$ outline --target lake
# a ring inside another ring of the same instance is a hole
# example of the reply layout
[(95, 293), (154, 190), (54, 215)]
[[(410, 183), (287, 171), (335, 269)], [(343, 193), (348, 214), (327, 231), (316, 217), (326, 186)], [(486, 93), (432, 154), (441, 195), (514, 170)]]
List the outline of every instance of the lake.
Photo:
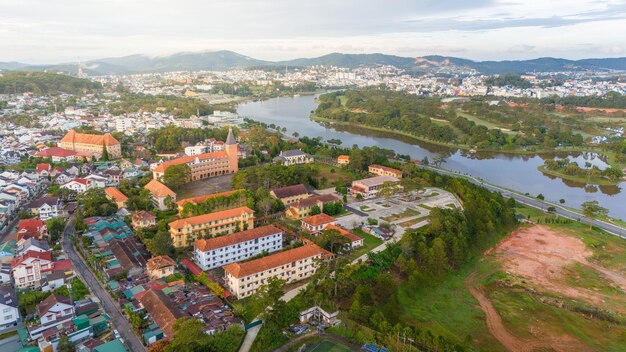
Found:
[(626, 195), (621, 188), (624, 183), (614, 186), (598, 186), (581, 184), (545, 175), (536, 168), (544, 164), (544, 159), (556, 156), (561, 158), (567, 157), (583, 166), (587, 161), (602, 168), (608, 166), (597, 153), (554, 153), (547, 155), (519, 155), (500, 153), (487, 153), (481, 152), (473, 154), (456, 149), (417, 141), (407, 137), (350, 126), (331, 126), (320, 124), (309, 119), (309, 115), (316, 107), (314, 94), (305, 96), (273, 98), (269, 100), (243, 103), (239, 105), (237, 111), (240, 116), (271, 124), (275, 124), (287, 129), (286, 135), (298, 132), (300, 136), (319, 137), (341, 140), (344, 147), (359, 146), (375, 146), (393, 150), (397, 153), (408, 155), (413, 159), (420, 160), (427, 156), (430, 160), (437, 156), (444, 156), (446, 160), (442, 167), (483, 179), (490, 183), (512, 189), (535, 196), (541, 193), (546, 199), (557, 203), (561, 199), (567, 200), (564, 205), (579, 208), (582, 201), (597, 200), (604, 207), (608, 208), (612, 217), (626, 219)]

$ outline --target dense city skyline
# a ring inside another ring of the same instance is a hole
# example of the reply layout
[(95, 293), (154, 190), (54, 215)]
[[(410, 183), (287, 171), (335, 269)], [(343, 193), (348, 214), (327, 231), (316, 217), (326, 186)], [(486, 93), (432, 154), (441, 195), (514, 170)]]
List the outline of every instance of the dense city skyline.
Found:
[(575, 59), (591, 57), (616, 57), (625, 55), (626, 41), (620, 34), (626, 23), (626, 1), (554, 1), (539, 3), (535, 1), (501, 1), (473, 0), (460, 3), (452, 1), (397, 1), (381, 3), (375, 1), (335, 3), (323, 0), (313, 3), (278, 1), (267, 3), (240, 1), (207, 4), (194, 1), (138, 1), (80, 2), (60, 1), (50, 2), (31, 0), (3, 2), (0, 6), (0, 40), (4, 45), (0, 61), (18, 61), (35, 64), (78, 61), (135, 54), (158, 56), (184, 51), (232, 50), (255, 58), (267, 60), (282, 60), (323, 55), (331, 52), (360, 53), (380, 52), (404, 56), (438, 54), (481, 60), (525, 59), (547, 56)]

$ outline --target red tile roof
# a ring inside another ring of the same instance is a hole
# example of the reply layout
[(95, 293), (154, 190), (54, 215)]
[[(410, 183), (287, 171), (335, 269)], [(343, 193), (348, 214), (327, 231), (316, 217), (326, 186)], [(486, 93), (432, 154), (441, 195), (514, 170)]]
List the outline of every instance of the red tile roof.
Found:
[(16, 258), (14, 260), (11, 264), (12, 268), (14, 268), (20, 265), (25, 261), (30, 258), (36, 258), (41, 260), (45, 260), (51, 262), (52, 260), (52, 256), (51, 252), (40, 252), (29, 250), (24, 256)]
[(204, 252), (252, 240), (282, 232), (283, 231), (272, 225), (268, 225), (256, 228), (231, 234), (207, 239), (200, 239), (193, 243), (194, 247)]
[(106, 188), (105, 189), (105, 193), (116, 202), (126, 202), (129, 198), (126, 196), (120, 191), (116, 188), (112, 187), (108, 187)]
[(150, 271), (176, 265), (173, 259), (166, 255), (162, 255), (156, 257), (150, 258), (147, 262), (147, 267)]
[(224, 151), (218, 151), (216, 152), (206, 153), (193, 156), (185, 156), (164, 162), (158, 165), (153, 171), (159, 173), (164, 173), (166, 169), (170, 166), (174, 165), (178, 165), (192, 162), (197, 158), (200, 160), (211, 159), (228, 158), (228, 154)]
[(36, 166), (36, 171), (37, 173), (41, 173), (42, 171), (46, 171), (50, 172), (51, 168), (51, 165), (47, 163), (38, 163)]
[(239, 207), (237, 208), (221, 211), (211, 213), (178, 220), (171, 222), (168, 224), (170, 228), (175, 229), (182, 228), (186, 225), (198, 225), (207, 223), (212, 221), (241, 216), (244, 213), (248, 213), (251, 217), (254, 213), (254, 211), (247, 207)]
[(88, 134), (78, 133), (73, 130), (69, 130), (66, 135), (62, 138), (61, 143), (71, 143), (88, 144), (105, 146), (118, 145), (121, 143), (116, 139), (109, 133), (102, 135)]
[(224, 266), (223, 269), (235, 278), (240, 278), (261, 272), (300, 260), (318, 255), (329, 255), (329, 253), (315, 244), (308, 244), (296, 248), (273, 254), (257, 259), (246, 262), (238, 263), (232, 263)]
[(58, 147), (51, 147), (42, 150), (36, 153), (35, 155), (41, 157), (64, 157), (75, 156), (78, 154), (77, 152)]
[(336, 218), (335, 218), (324, 213), (319, 214), (315, 215), (302, 219), (301, 221), (306, 223), (312, 226), (317, 226), (325, 224), (328, 224), (336, 221)]
[(158, 181), (153, 179), (149, 183), (144, 186), (144, 188), (150, 191), (150, 192), (158, 197), (165, 197), (169, 196), (174, 197), (176, 194), (170, 189), (165, 185)]
[(201, 268), (195, 264), (195, 263), (188, 259), (183, 259), (181, 263), (194, 275), (198, 275), (202, 273), (203, 272)]

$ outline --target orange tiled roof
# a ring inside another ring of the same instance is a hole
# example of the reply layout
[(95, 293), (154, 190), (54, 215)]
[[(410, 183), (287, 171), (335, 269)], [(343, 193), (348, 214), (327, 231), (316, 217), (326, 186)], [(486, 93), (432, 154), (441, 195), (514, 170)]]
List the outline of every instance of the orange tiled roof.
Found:
[(315, 215), (302, 219), (302, 221), (313, 226), (317, 226), (319, 225), (331, 223), (337, 220), (335, 218), (324, 213), (319, 214)]
[(183, 164), (193, 162), (196, 158), (196, 157), (200, 160), (210, 159), (215, 158), (228, 158), (228, 154), (224, 151), (215, 151), (217, 152), (206, 153), (193, 156), (186, 156), (167, 161), (164, 162), (158, 165), (153, 171), (159, 173), (164, 173), (169, 166)]
[(114, 201), (119, 202), (126, 202), (129, 198), (126, 196), (120, 191), (116, 188), (112, 187), (106, 187), (105, 190), (106, 195), (113, 199)]
[(392, 168), (376, 164), (371, 164), (373, 165), (369, 165), (369, 168), (381, 169), (382, 170), (393, 173), (398, 174), (402, 174), (402, 171)]
[(212, 250), (255, 239), (282, 232), (283, 231), (272, 225), (268, 225), (256, 228), (231, 234), (212, 238), (205, 240), (201, 239), (194, 242), (194, 247), (203, 252)]
[(237, 278), (245, 277), (257, 273), (264, 271), (300, 260), (322, 254), (323, 256), (330, 255), (330, 253), (314, 244), (308, 244), (303, 246), (270, 255), (257, 259), (241, 263), (233, 263), (225, 265), (223, 268), (226, 272)]
[(147, 267), (150, 271), (176, 265), (173, 259), (166, 255), (162, 255), (156, 257), (150, 258), (147, 262)]
[(174, 192), (165, 185), (158, 181), (153, 179), (149, 183), (144, 186), (144, 188), (148, 190), (152, 193), (158, 197), (163, 197), (172, 196), (172, 197), (176, 195)]
[(350, 231), (340, 226), (334, 225), (335, 224), (330, 224), (324, 229), (327, 230), (335, 230), (339, 231), (340, 234), (348, 239), (352, 242), (358, 241), (362, 238), (354, 234)]
[(229, 191), (218, 193), (206, 195), (190, 198), (183, 199), (176, 202), (177, 205), (182, 206), (183, 206), (188, 203), (199, 203), (204, 201), (208, 199), (223, 196), (228, 196), (242, 190), (231, 190), (233, 191)]
[(131, 219), (132, 217), (132, 221), (145, 221), (157, 219), (155, 215), (147, 211), (141, 210), (138, 211), (132, 214)]
[(338, 158), (338, 160), (348, 160), (350, 159), (349, 155), (339, 155)]
[(191, 217), (178, 220), (171, 222), (168, 224), (170, 228), (175, 229), (181, 228), (187, 225), (198, 225), (217, 220), (234, 217), (241, 216), (244, 212), (251, 215), (255, 212), (247, 207), (239, 207), (237, 208), (215, 212), (207, 214)]
[(115, 145), (119, 145), (121, 143), (116, 139), (109, 133), (103, 135), (99, 135), (78, 133), (73, 130), (69, 130), (66, 134), (61, 141), (61, 143), (74, 143), (87, 144), (107, 146)]

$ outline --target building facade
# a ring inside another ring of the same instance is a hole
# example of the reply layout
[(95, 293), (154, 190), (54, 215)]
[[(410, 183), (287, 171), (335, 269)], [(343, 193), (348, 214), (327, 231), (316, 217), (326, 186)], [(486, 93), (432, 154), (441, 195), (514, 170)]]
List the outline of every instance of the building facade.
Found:
[(60, 147), (71, 151), (91, 153), (95, 155), (101, 156), (105, 148), (111, 158), (121, 158), (122, 154), (121, 143), (117, 140), (109, 133), (102, 135), (84, 134), (75, 132), (74, 130), (69, 130), (60, 142)]
[(272, 225), (268, 225), (223, 236), (207, 239), (201, 239), (194, 242), (194, 261), (204, 270), (209, 270), (235, 262), (244, 260), (264, 252), (273, 252), (282, 249), (283, 237), (283, 231)]
[(224, 150), (190, 156), (186, 156), (163, 162), (153, 169), (153, 178), (156, 180), (161, 180), (169, 166), (185, 164), (190, 168), (191, 173), (189, 181), (194, 181), (216, 176), (235, 173), (238, 171), (238, 159), (237, 154), (238, 146), (231, 128), (225, 143)]
[(254, 211), (247, 207), (240, 207), (232, 209), (177, 220), (169, 223), (169, 230), (174, 247), (178, 248), (188, 246), (200, 238), (206, 238), (230, 234), (242, 230), (246, 230), (254, 228)]
[(275, 277), (282, 279), (289, 283), (301, 280), (310, 277), (316, 272), (317, 266), (317, 261), (330, 254), (315, 244), (306, 244), (306, 245), (246, 262), (240, 263), (232, 263), (224, 266), (225, 275), (224, 280), (230, 291), (239, 299), (252, 295), (262, 285), (266, 284), (270, 278)]
[(349, 190), (351, 195), (355, 197), (361, 196), (364, 199), (370, 199), (376, 197), (380, 188), (382, 187), (385, 182), (391, 182), (399, 184), (399, 179), (391, 176), (376, 176), (370, 178), (353, 181), (350, 189)]
[(380, 176), (389, 176), (394, 177), (399, 179), (402, 178), (402, 171), (392, 168), (375, 164), (371, 164), (373, 165), (369, 165), (368, 169), (369, 173)]

